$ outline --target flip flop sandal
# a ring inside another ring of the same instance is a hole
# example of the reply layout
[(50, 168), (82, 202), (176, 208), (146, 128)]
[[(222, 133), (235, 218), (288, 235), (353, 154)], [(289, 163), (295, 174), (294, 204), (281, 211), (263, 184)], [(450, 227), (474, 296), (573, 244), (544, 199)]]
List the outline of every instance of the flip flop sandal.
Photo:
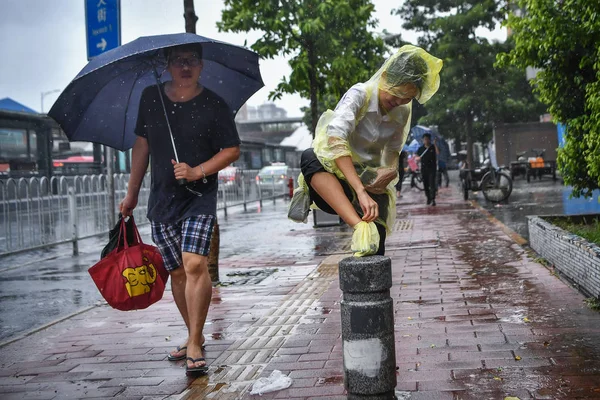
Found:
[[(186, 359), (187, 353), (186, 351), (186, 353), (181, 355), (175, 356), (169, 354), (167, 358), (170, 361), (178, 361)], [(181, 346), (183, 347), (177, 346), (177, 352), (180, 352), (187, 349), (187, 346)]]
[[(202, 366), (198, 367), (191, 367), (186, 363), (186, 374), (207, 373), (209, 368), (206, 364)], [(205, 358), (201, 357), (195, 359), (191, 357), (186, 357), (186, 361), (190, 361), (194, 364), (201, 361), (205, 361)]]
[[(170, 353), (167, 358), (170, 361), (178, 361), (186, 359), (187, 351), (186, 354), (181, 355), (177, 356), (172, 356)], [(188, 349), (187, 348), (187, 346), (181, 346), (183, 347), (177, 346), (177, 352)], [(201, 347), (202, 351), (206, 351), (206, 347), (204, 343)]]

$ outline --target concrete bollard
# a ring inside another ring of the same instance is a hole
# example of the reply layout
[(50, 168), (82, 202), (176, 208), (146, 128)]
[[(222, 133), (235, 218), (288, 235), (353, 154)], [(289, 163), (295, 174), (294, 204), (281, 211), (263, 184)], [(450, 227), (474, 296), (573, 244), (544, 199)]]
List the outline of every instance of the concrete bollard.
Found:
[(339, 273), (340, 287), (343, 292), (343, 299), (341, 303), (341, 311), (344, 375), (345, 387), (348, 393), (348, 399), (395, 399), (396, 377), (396, 369), (393, 302), (389, 290), (392, 286), (391, 259), (380, 255), (360, 258), (350, 257), (339, 262)]

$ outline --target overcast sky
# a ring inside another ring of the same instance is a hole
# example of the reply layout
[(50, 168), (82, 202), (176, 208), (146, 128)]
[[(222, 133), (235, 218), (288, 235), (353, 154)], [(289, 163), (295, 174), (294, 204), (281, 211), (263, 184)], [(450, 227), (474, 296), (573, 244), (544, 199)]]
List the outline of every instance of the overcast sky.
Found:
[[(0, 98), (9, 97), (35, 110), (41, 110), (41, 92), (64, 88), (87, 63), (84, 0), (0, 0)], [(141, 36), (184, 32), (183, 0), (121, 0), (122, 44)], [(197, 34), (243, 46), (245, 38), (250, 45), (258, 36), (257, 32), (247, 36), (243, 34), (219, 33), (216, 27), (223, 5), (223, 0), (195, 0), (195, 6), (199, 19), (197, 25)], [(249, 105), (257, 105), (267, 101), (268, 93), (275, 87), (282, 77), (289, 74), (290, 69), (285, 58), (279, 57), (273, 60), (261, 60), (261, 72), (266, 86), (248, 101)], [(401, 32), (406, 40), (414, 41), (416, 37), (413, 33), (402, 32), (400, 17), (391, 16), (390, 12), (400, 1), (372, 0), (376, 7), (376, 17), (380, 23), (377, 31), (385, 29), (391, 32)], [(295, 95), (285, 95), (277, 104), (287, 110), (290, 116), (301, 115), (300, 108), (309, 102)], [(48, 111), (59, 94), (55, 93), (46, 96), (44, 100), (44, 112)], [(491, 38), (504, 40), (506, 33), (501, 29), (485, 35)]]

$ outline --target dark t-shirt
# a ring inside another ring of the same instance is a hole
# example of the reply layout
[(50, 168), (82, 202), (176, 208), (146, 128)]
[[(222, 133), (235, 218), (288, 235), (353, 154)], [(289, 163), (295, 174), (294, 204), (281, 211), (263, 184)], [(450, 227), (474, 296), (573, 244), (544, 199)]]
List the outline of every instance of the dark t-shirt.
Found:
[(421, 170), (433, 170), (437, 168), (437, 157), (435, 147), (432, 143), (428, 148), (423, 145), (417, 150), (417, 154), (421, 159)]
[[(208, 176), (206, 185), (200, 180), (188, 183), (188, 187), (201, 194), (197, 195), (178, 185), (174, 175), (174, 170), (171, 160), (175, 158), (169, 133), (157, 86), (153, 85), (145, 89), (141, 97), (138, 117), (135, 133), (148, 140), (150, 156), (151, 176), (151, 188), (147, 216), (151, 221), (165, 223), (177, 222), (188, 217), (200, 215), (215, 215), (216, 211), (218, 183), (217, 174)], [(232, 112), (222, 98), (206, 88), (197, 96), (189, 101), (174, 103), (166, 95), (162, 86), (164, 100), (180, 162), (186, 162), (191, 168), (209, 160), (222, 149), (241, 145), (235, 124)]]

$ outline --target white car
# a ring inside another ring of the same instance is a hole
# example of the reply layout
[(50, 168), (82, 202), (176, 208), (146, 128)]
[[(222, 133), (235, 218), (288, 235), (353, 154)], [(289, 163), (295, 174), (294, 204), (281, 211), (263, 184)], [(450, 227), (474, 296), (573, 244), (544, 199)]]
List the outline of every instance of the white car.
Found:
[(266, 166), (261, 169), (256, 177), (257, 184), (260, 190), (263, 195), (278, 195), (287, 193), (288, 187), (288, 181), (289, 177), (288, 173), (289, 167), (284, 164), (274, 164), (276, 165)]

